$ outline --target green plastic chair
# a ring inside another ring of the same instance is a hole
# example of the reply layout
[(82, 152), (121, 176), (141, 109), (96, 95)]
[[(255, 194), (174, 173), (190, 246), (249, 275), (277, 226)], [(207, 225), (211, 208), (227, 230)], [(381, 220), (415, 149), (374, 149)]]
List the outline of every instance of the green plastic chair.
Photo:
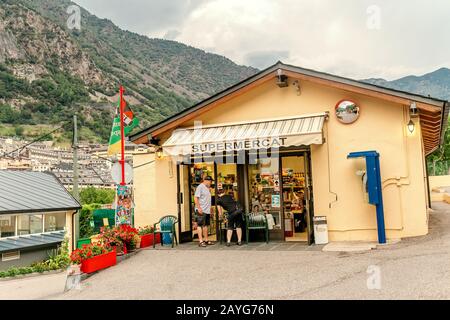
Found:
[(267, 244), (269, 243), (269, 239), (268, 224), (265, 214), (261, 213), (247, 213), (246, 215), (245, 213), (246, 235), (246, 239), (247, 245), (249, 242), (249, 236), (250, 230), (264, 230), (265, 238)]
[[(178, 243), (175, 226), (178, 222), (178, 220), (176, 216), (168, 215), (163, 217), (158, 221), (158, 222), (154, 224), (153, 239), (153, 248), (155, 248), (155, 241), (156, 235), (157, 233), (161, 234), (161, 245), (163, 245), (163, 234), (166, 233), (172, 234), (171, 241), (172, 239), (172, 249), (174, 246), (174, 241), (178, 246)], [(156, 230), (157, 225), (161, 225), (160, 226), (159, 230)]]

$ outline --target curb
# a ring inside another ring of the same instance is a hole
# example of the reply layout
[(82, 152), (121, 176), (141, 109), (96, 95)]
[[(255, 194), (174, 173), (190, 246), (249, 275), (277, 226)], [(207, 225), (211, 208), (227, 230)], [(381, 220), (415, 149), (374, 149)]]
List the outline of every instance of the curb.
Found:
[(27, 274), (19, 275), (12, 277), (10, 277), (0, 278), (0, 282), (7, 281), (24, 279), (47, 275), (58, 274), (67, 271), (67, 269), (59, 269), (57, 270), (45, 271), (41, 273), (37, 272), (35, 272)]

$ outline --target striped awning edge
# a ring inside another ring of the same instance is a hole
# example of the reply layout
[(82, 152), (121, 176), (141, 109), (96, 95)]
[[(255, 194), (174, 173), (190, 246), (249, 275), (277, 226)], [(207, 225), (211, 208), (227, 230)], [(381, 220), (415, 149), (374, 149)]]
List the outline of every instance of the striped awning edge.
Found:
[(209, 126), (205, 127), (197, 126), (193, 128), (183, 128), (175, 130), (169, 138), (163, 145), (163, 150), (166, 155), (177, 156), (177, 155), (223, 153), (232, 151), (266, 149), (297, 146), (303, 146), (323, 143), (323, 127), (327, 114), (323, 113), (320, 114), (308, 115), (285, 119), (267, 120), (256, 122), (225, 125)]

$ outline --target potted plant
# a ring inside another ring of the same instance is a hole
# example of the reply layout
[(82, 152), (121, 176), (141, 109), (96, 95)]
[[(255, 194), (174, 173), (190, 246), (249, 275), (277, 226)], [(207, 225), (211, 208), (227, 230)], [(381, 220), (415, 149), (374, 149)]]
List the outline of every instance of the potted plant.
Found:
[(135, 242), (136, 249), (140, 249), (141, 239), (141, 237), (137, 234), (136, 234), (133, 239), (133, 242)]
[[(153, 233), (154, 229), (153, 226), (146, 226), (144, 227), (140, 227), (139, 229), (139, 233), (138, 233), (141, 239), (140, 247), (143, 248), (151, 246), (153, 243)], [(160, 240), (160, 235), (158, 232), (155, 236), (155, 243), (160, 243), (161, 239)]]
[(138, 234), (138, 230), (129, 225), (125, 224), (119, 225), (121, 226), (116, 227), (118, 234), (119, 237), (126, 247), (128, 252), (133, 251), (136, 249), (136, 244), (134, 240), (136, 235)]
[(120, 236), (119, 228), (115, 227), (113, 228), (107, 227), (103, 227), (100, 229), (99, 242), (100, 243), (115, 248), (116, 248), (116, 254), (119, 255), (127, 254), (127, 250), (126, 246), (122, 240)]
[(73, 264), (77, 265), (81, 265), (80, 270), (85, 273), (90, 273), (112, 266), (116, 264), (116, 254), (115, 249), (107, 245), (97, 244), (92, 244), (88, 245), (83, 245), (82, 248), (74, 250), (71, 255), (70, 258)]

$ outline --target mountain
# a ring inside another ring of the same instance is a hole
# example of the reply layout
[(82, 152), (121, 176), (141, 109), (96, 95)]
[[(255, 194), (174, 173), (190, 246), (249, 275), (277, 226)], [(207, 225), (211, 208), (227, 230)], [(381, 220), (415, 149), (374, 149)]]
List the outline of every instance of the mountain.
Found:
[[(0, 122), (11, 126), (45, 124), (55, 126), (71, 118), (75, 110), (80, 117), (82, 138), (106, 142), (109, 136), (119, 83), (126, 87), (126, 99), (142, 122), (140, 127), (145, 127), (177, 112), (256, 73), (257, 69), (238, 65), (224, 57), (173, 41), (153, 39), (121, 29), (108, 20), (99, 18), (81, 8), (81, 28), (71, 30), (67, 27), (68, 7), (75, 4), (67, 0), (0, 0)], [(70, 131), (65, 136), (70, 139)]]
[(383, 79), (378, 79), (374, 78), (362, 80), (362, 81), (381, 86), (395, 89), (410, 92), (417, 93), (425, 96), (429, 96), (450, 101), (450, 69), (446, 68), (442, 68), (433, 72), (420, 76), (407, 76), (396, 80), (390, 81)]

